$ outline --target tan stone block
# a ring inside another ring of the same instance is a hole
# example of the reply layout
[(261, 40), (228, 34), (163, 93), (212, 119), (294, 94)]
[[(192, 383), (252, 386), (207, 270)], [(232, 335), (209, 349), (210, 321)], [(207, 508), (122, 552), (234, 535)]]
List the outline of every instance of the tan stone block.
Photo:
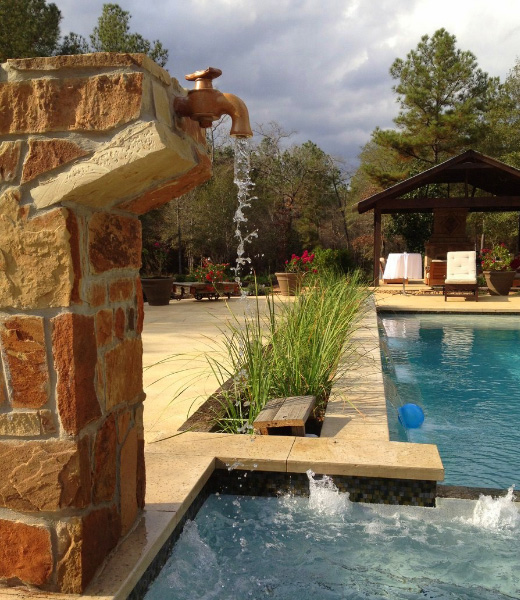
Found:
[(113, 319), (113, 314), (111, 309), (103, 309), (96, 314), (96, 336), (97, 344), (100, 346), (106, 345), (112, 341)]
[(114, 348), (107, 352), (105, 357), (107, 390), (106, 409), (109, 410), (119, 404), (125, 403), (126, 404), (133, 403), (142, 398), (143, 389), (142, 366), (142, 343), (140, 339), (126, 339)]
[(109, 67), (141, 67), (155, 76), (167, 85), (171, 84), (172, 79), (168, 72), (157, 64), (145, 54), (135, 53), (125, 53), (101, 52), (88, 54), (56, 56), (50, 57), (42, 57), (18, 59), (9, 59), (7, 62), (10, 69), (22, 71), (52, 71), (62, 69), (97, 69)]
[(126, 320), (125, 312), (120, 306), (115, 313), (115, 321), (114, 319), (115, 324), (114, 329), (115, 335), (118, 339), (123, 340), (125, 336), (125, 318)]
[(93, 215), (89, 222), (88, 229), (89, 256), (91, 267), (93, 273), (102, 273), (111, 269), (129, 268), (138, 269), (141, 263), (141, 227), (138, 219), (102, 212), (98, 212)]
[(70, 313), (64, 313), (52, 319), (52, 337), (54, 362), (58, 377), (56, 389), (58, 410), (63, 427), (69, 434), (76, 435), (87, 424), (100, 416), (101, 412), (96, 392), (96, 380), (97, 348), (94, 321), (94, 317)]
[(47, 583), (52, 573), (53, 565), (53, 558), (50, 532), (43, 527), (33, 526), (18, 522), (7, 521), (2, 519), (0, 523), (0, 572), (0, 579), (18, 579), (28, 585), (42, 585)]
[(5, 321), (1, 324), (0, 335), (8, 370), (12, 391), (12, 407), (39, 408), (48, 402), (49, 386), (49, 377), (46, 354), (44, 327), (44, 319), (40, 317), (17, 316)]
[(53, 411), (47, 410), (40, 410), (39, 413), (41, 428), (41, 434), (43, 435), (56, 433), (57, 429)]
[(12, 412), (8, 413), (0, 413), (0, 435), (5, 436), (14, 436), (19, 437), (40, 435), (41, 431), (40, 416), (38, 412)]
[(137, 478), (138, 456), (138, 439), (135, 427), (128, 434), (121, 451), (120, 478), (120, 494), (121, 512), (122, 534), (125, 535), (132, 526), (138, 513), (137, 494)]
[(5, 389), (5, 384), (3, 368), (3, 362), (0, 356), (0, 407), (5, 403), (7, 399), (7, 395)]
[(82, 559), (81, 555), (82, 551), (82, 523), (81, 519), (73, 517), (65, 521), (58, 522), (56, 526), (57, 538), (57, 563), (56, 570), (58, 590), (63, 593), (80, 593), (83, 591), (82, 580)]
[(137, 470), (136, 493), (136, 499), (138, 508), (143, 509), (145, 505), (146, 487), (146, 472), (144, 448), (145, 443), (143, 439), (138, 439), (137, 446)]
[(27, 207), (21, 207), (19, 190), (7, 192), (0, 197), (0, 307), (30, 309), (69, 306), (74, 282), (74, 269), (69, 240), (70, 234), (67, 228), (68, 211), (62, 208), (53, 210), (29, 219)]
[[(126, 127), (109, 141), (100, 146), (93, 155), (48, 178), (37, 187), (29, 191), (36, 207), (43, 208), (62, 202), (74, 203), (98, 209), (106, 209), (123, 204), (145, 193), (150, 189), (157, 189), (179, 178), (183, 181), (187, 173), (197, 166), (199, 160), (196, 156), (193, 140), (185, 136), (180, 136), (158, 121), (137, 122)], [(207, 157), (207, 176), (201, 176), (196, 180), (201, 183), (210, 177), (211, 168)], [(189, 189), (181, 184), (178, 189)]]
[(2, 464), (2, 476), (0, 480), (0, 507), (21, 511), (35, 512), (42, 511), (54, 511), (68, 507), (83, 508), (90, 500), (90, 469), (87, 440), (78, 444), (68, 440), (46, 440), (44, 441), (18, 441), (0, 442), (0, 464)]
[(124, 302), (129, 300), (133, 298), (134, 290), (134, 283), (132, 279), (122, 279), (111, 283), (109, 286), (109, 294), (110, 302)]
[(197, 152), (198, 160), (196, 166), (179, 176), (173, 182), (157, 187), (133, 200), (122, 204), (121, 208), (129, 212), (140, 215), (159, 207), (184, 194), (208, 180), (211, 176), (212, 172), (212, 166), (209, 157)]
[(93, 502), (96, 504), (103, 502), (112, 500), (116, 489), (117, 438), (115, 417), (112, 413), (97, 432), (94, 448), (93, 483)]
[(0, 183), (8, 182), (12, 182), (16, 180), (22, 144), (21, 141), (10, 142), (4, 142), (0, 144)]
[(91, 283), (88, 288), (87, 293), (87, 301), (91, 306), (96, 307), (105, 305), (107, 301), (107, 297), (106, 286), (104, 283)]
[(153, 82), (153, 95), (156, 117), (163, 122), (169, 127), (171, 127), (173, 123), (172, 116), (173, 104), (173, 100), (169, 99), (167, 91), (164, 86), (157, 82)]
[(21, 183), (25, 183), (30, 181), (42, 174), (57, 168), (78, 158), (86, 155), (89, 153), (73, 142), (68, 140), (56, 139), (51, 140), (29, 139), (29, 150), (23, 165)]
[(136, 119), (140, 116), (143, 79), (143, 73), (116, 73), (98, 75), (88, 78), (45, 78), (3, 83), (0, 84), (0, 104), (4, 109), (0, 114), (0, 134), (33, 133), (41, 133), (55, 131), (107, 131)]
[(115, 506), (92, 511), (83, 520), (82, 572), (82, 587), (84, 589), (106, 557), (116, 545), (121, 535), (121, 518)]

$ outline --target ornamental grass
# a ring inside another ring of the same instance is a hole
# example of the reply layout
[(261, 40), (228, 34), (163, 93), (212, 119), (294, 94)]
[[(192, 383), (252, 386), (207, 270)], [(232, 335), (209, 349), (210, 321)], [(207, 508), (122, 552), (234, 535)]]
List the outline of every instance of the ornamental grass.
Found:
[(269, 399), (305, 395), (316, 395), (318, 409), (325, 407), (338, 367), (339, 358), (348, 346), (349, 339), (365, 309), (370, 292), (357, 271), (347, 277), (328, 272), (312, 276), (294, 300), (283, 302), (269, 295), (267, 316), (261, 317), (259, 309), (239, 320), (235, 316), (224, 333), (225, 361), (209, 359), (212, 369), (221, 385), (227, 382), (227, 390), (222, 396), (223, 414), (215, 418), (219, 431), (234, 433), (252, 432), (254, 421)]

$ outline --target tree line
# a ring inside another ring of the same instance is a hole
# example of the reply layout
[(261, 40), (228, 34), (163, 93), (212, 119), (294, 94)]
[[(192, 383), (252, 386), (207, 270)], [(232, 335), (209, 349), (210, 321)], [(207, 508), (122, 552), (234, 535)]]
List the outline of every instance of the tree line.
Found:
[[(439, 29), (431, 37), (425, 34), (405, 58), (397, 58), (389, 68), (399, 109), (391, 129), (375, 128), (359, 155), (359, 167), (350, 174), (342, 162), (326, 153), (310, 140), (302, 144), (291, 144), (291, 135), (278, 123), (258, 125), (251, 152), (251, 174), (256, 198), (247, 214), (249, 231), (259, 232), (246, 249), (257, 272), (279, 270), (291, 255), (304, 249), (321, 248), (334, 253), (344, 266), (355, 265), (369, 268), (372, 260), (372, 225), (370, 216), (355, 214), (352, 209), (357, 202), (472, 147), (515, 167), (520, 167), (520, 60), (513, 66), (504, 82), (483, 72), (472, 52), (458, 48), (456, 38), (444, 29)], [(156, 243), (170, 248), (169, 271), (188, 272), (206, 256), (217, 262), (233, 262), (236, 252), (234, 214), (236, 207), (236, 187), (233, 182), (233, 148), (220, 125), (208, 130), (208, 140), (213, 162), (213, 179), (166, 206), (143, 217), (143, 240), (150, 253)], [(106, 4), (88, 40), (73, 32), (60, 36), (61, 13), (55, 4), (40, 0), (0, 0), (0, 62), (10, 58), (88, 52), (144, 52), (161, 65), (167, 62), (168, 51), (158, 39), (152, 42), (129, 30), (131, 15), (116, 4)], [(428, 214), (384, 215), (383, 230), (386, 251), (421, 251), (431, 233), (432, 215)], [(513, 250), (517, 239), (518, 217), (516, 213), (473, 213), (468, 220), (471, 235), (476, 240), (485, 238), (488, 243), (503, 241)]]

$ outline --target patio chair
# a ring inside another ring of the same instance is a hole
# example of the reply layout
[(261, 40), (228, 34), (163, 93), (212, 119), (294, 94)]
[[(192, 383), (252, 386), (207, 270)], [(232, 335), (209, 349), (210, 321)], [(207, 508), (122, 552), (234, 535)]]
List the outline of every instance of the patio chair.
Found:
[(444, 299), (446, 302), (448, 296), (452, 297), (461, 296), (474, 297), (475, 301), (478, 301), (478, 289), (476, 267), (476, 251), (459, 251), (457, 252), (447, 252), (446, 278), (443, 287)]

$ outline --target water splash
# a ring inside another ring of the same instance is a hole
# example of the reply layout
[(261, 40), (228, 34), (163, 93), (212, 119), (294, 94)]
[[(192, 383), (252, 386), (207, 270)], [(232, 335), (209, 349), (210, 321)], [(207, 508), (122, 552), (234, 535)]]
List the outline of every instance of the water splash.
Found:
[(235, 224), (235, 236), (238, 240), (237, 255), (234, 269), (235, 275), (235, 281), (241, 286), (240, 276), (243, 267), (251, 263), (251, 258), (247, 257), (245, 247), (253, 239), (258, 236), (257, 229), (248, 233), (246, 224), (248, 220), (243, 211), (250, 208), (252, 201), (258, 199), (250, 194), (254, 186), (250, 176), (250, 151), (249, 140), (246, 138), (235, 138), (235, 144), (234, 153), (235, 157), (234, 164), (234, 182), (238, 188), (237, 199), (238, 197), (238, 205), (233, 220)]
[(495, 498), (481, 494), (475, 506), (472, 517), (468, 521), (469, 523), (483, 529), (499, 531), (515, 529), (520, 526), (520, 514), (514, 502), (514, 485), (508, 489), (507, 495), (501, 497)]
[(349, 493), (341, 493), (330, 476), (325, 475), (320, 479), (314, 479), (315, 473), (310, 469), (306, 471), (309, 481), (309, 509), (320, 514), (329, 515), (340, 515), (349, 510), (352, 504), (349, 499)]

